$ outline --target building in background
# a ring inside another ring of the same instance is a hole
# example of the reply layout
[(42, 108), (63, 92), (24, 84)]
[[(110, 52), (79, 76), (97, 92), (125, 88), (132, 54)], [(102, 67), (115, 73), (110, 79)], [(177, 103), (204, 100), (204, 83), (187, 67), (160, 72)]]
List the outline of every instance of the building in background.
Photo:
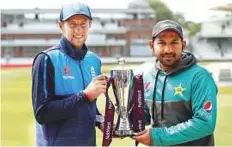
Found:
[[(119, 57), (134, 57), (133, 61), (138, 61), (143, 62), (151, 56), (151, 51), (147, 43), (151, 37), (152, 27), (156, 24), (155, 13), (146, 0), (135, 0), (129, 4), (127, 9), (92, 9), (93, 17), (94, 15), (92, 26), (86, 43), (88, 44), (89, 49), (95, 52), (104, 60), (104, 58), (108, 57), (117, 59)], [(40, 9), (37, 8), (33, 9), (5, 9), (1, 10), (1, 57), (4, 58), (4, 64), (11, 58), (17, 59), (18, 58), (33, 58), (37, 53), (58, 43), (61, 33), (57, 25), (58, 17), (59, 19), (59, 9)], [(198, 35), (192, 38), (188, 36), (188, 31), (184, 29), (184, 37), (187, 41), (187, 50), (192, 52), (201, 60), (232, 60), (232, 15), (222, 18), (213, 18), (202, 22), (202, 28)], [(226, 6), (220, 8), (220, 10), (232, 11), (231, 5), (227, 4)]]
[[(148, 3), (142, 0), (136, 0), (129, 4), (128, 9), (92, 9), (93, 17), (94, 15), (92, 26), (86, 44), (88, 45), (89, 49), (95, 52), (102, 57), (117, 57), (124, 56), (128, 57), (135, 56), (150, 56), (151, 52), (148, 46), (147, 42), (151, 35), (152, 28), (156, 22), (154, 12), (150, 7)], [(61, 36), (61, 33), (56, 23), (57, 23), (59, 16), (59, 9), (34, 9), (11, 9), (13, 10), (7, 9), (1, 11), (1, 40), (2, 38), (1, 46), (1, 57), (7, 58), (10, 57), (34, 57), (39, 52), (56, 44)]]
[[(200, 60), (225, 60), (231, 61), (232, 59), (232, 15), (225, 15), (227, 16), (219, 17), (212, 17), (209, 19), (202, 22), (201, 27), (201, 31), (192, 39), (193, 43), (192, 42), (193, 47), (193, 51), (197, 56)], [(232, 12), (232, 4), (228, 4), (224, 5), (221, 5), (214, 8), (213, 9), (217, 11), (227, 11)]]
[[(223, 17), (213, 17), (208, 20), (205, 20), (201, 25), (201, 31), (192, 39), (193, 51), (196, 56), (197, 54), (197, 56), (199, 60), (215, 61), (218, 63), (204, 65), (212, 75), (217, 83), (221, 84), (222, 85), (232, 85), (232, 16), (231, 14)], [(228, 4), (224, 5), (221, 5), (214, 8), (213, 9), (217, 11), (227, 11), (232, 12), (232, 4)], [(217, 61), (222, 61), (221, 64)]]

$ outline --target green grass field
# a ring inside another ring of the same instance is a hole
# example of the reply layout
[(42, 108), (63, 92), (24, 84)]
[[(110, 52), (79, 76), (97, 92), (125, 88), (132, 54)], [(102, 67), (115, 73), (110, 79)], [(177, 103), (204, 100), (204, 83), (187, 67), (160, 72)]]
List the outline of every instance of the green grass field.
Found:
[[(35, 141), (34, 123), (34, 119), (32, 111), (31, 92), (31, 69), (5, 69), (1, 71), (1, 146), (33, 146)], [(232, 135), (232, 118), (229, 114), (232, 110), (232, 87), (219, 87), (218, 104), (218, 116), (216, 129), (215, 136), (217, 146), (223, 146), (232, 145), (231, 141)], [(123, 139), (114, 139), (111, 145), (114, 146), (133, 146), (134, 142), (128, 138)], [(98, 104), (100, 111), (104, 112), (104, 107), (105, 101), (104, 97), (99, 97)], [(100, 147), (102, 140), (102, 134), (97, 130), (97, 143)], [(109, 65), (102, 68), (105, 72), (109, 69)]]

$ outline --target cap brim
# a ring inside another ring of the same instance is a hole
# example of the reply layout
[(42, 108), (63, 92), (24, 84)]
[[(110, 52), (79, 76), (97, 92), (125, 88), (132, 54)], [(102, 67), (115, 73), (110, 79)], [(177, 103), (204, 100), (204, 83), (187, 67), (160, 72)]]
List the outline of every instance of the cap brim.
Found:
[(92, 18), (85, 14), (81, 13), (76, 13), (71, 15), (70, 15), (62, 19), (61, 21), (65, 21), (69, 19), (71, 17), (75, 15), (83, 15), (87, 17), (88, 19), (92, 20)]
[(183, 37), (179, 31), (174, 28), (169, 28), (171, 27), (167, 28), (164, 28), (158, 32), (152, 35), (154, 39), (156, 37), (161, 33), (165, 31), (170, 30), (175, 31), (182, 39)]

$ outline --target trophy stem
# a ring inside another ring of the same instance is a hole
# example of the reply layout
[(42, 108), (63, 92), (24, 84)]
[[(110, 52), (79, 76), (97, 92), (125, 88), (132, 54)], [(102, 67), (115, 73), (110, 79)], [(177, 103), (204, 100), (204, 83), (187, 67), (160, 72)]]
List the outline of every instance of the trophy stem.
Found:
[(115, 135), (120, 137), (133, 136), (133, 132), (134, 133), (132, 129), (131, 124), (129, 121), (127, 114), (124, 112), (123, 111), (121, 117), (120, 115), (118, 121), (118, 125), (115, 131)]

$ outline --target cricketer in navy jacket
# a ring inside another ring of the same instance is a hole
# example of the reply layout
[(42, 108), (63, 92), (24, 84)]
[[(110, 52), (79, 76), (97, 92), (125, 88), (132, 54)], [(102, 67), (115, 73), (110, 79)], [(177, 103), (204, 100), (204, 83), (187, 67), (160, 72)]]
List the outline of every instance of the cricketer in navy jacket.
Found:
[(98, 111), (96, 104), (96, 100), (92, 101), (88, 101), (85, 94), (82, 92), (91, 81), (93, 77), (99, 75), (101, 72), (101, 62), (98, 56), (88, 50), (85, 44), (83, 46), (80, 50), (73, 49), (72, 47), (65, 38), (61, 38), (59, 45), (58, 45), (40, 53), (34, 59), (32, 70), (32, 100), (34, 113), (36, 120), (36, 144), (39, 146), (92, 146), (96, 145), (95, 125), (103, 122), (103, 118)]

